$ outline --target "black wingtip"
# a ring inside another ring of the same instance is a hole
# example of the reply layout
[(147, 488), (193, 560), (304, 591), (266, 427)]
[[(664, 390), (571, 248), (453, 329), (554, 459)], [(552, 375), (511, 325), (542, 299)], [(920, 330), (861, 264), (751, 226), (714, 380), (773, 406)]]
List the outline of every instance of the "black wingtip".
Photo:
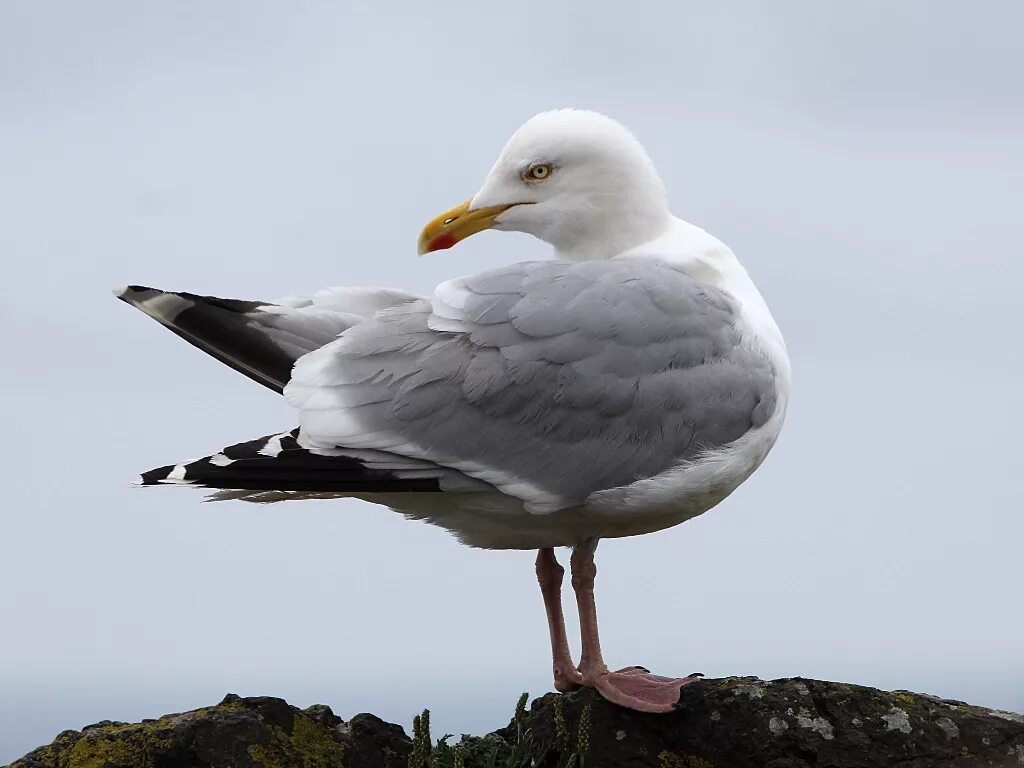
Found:
[(371, 467), (363, 459), (353, 456), (316, 454), (298, 445), (298, 428), (290, 432), (268, 435), (228, 447), (214, 455), (153, 469), (140, 475), (136, 485), (189, 485), (212, 489), (313, 493), (360, 493), (437, 492), (441, 490), (438, 476), (403, 477), (402, 473)]
[(177, 465), (169, 465), (150, 470), (140, 475), (134, 485), (144, 486), (159, 485), (168, 478)]

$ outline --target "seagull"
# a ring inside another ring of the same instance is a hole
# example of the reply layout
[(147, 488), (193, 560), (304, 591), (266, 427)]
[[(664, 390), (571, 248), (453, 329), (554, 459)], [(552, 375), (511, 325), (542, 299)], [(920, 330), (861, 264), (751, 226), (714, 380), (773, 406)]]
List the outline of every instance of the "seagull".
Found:
[[(479, 548), (537, 550), (536, 573), (547, 614), (556, 690), (593, 687), (607, 700), (638, 711), (669, 712), (700, 674), (667, 678), (635, 665), (612, 672), (602, 657), (595, 599), (595, 551), (601, 539), (645, 534), (675, 526), (716, 506), (759, 467), (780, 434), (790, 390), (790, 365), (781, 331), (746, 270), (728, 247), (707, 232), (670, 214), (664, 185), (646, 151), (632, 133), (613, 119), (591, 111), (566, 109), (536, 114), (513, 134), (475, 195), (426, 224), (418, 242), (420, 254), (443, 250), (487, 229), (528, 233), (553, 246), (552, 259), (517, 263), (442, 282), (429, 297), (383, 288), (335, 288), (272, 302), (235, 300), (129, 285), (116, 295), (223, 363), (283, 395), (298, 412), (298, 428), (232, 445), (213, 455), (145, 472), (139, 485), (185, 485), (214, 489), (211, 499), (259, 502), (348, 497), (365, 500), (447, 529), (465, 544)], [(571, 547), (571, 583), (579, 607), (581, 662), (573, 662), (560, 603), (564, 572), (554, 548)]]

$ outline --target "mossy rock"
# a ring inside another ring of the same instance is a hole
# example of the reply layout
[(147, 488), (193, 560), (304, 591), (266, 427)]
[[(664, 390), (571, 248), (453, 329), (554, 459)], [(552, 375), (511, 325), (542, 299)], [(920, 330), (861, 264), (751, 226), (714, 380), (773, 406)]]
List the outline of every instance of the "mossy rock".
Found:
[(11, 768), (353, 768), (737, 768), (776, 768), (913, 766), (917, 768), (1019, 768), (1024, 765), (1024, 717), (908, 691), (887, 692), (855, 685), (796, 678), (766, 681), (750, 677), (732, 677), (686, 685), (676, 711), (662, 715), (637, 713), (610, 704), (588, 688), (565, 695), (548, 694), (528, 704), (524, 694), (509, 725), (485, 736), (433, 741), (427, 711), (416, 719), (412, 739), (401, 728), (364, 713), (345, 722), (322, 704), (301, 710), (277, 698), (228, 696), (218, 705), (135, 724), (104, 721), (77, 731), (63, 731), (53, 742), (16, 761)]
[(12, 764), (11, 768), (193, 768), (232, 766), (236, 768), (356, 768), (363, 765), (375, 768), (406, 768), (411, 742), (400, 727), (386, 723), (371, 715), (358, 715), (346, 724), (324, 705), (301, 711), (280, 699), (269, 697), (240, 698), (230, 694), (218, 705), (135, 724), (104, 721), (77, 731), (63, 731), (52, 744), (34, 751)]

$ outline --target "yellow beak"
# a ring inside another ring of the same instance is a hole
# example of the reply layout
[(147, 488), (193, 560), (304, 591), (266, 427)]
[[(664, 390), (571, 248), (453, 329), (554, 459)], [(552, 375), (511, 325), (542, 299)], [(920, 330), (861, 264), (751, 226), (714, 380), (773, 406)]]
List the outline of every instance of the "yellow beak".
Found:
[(483, 208), (470, 211), (469, 207), (471, 200), (467, 200), (459, 205), (441, 214), (429, 222), (421, 232), (418, 243), (418, 251), (420, 255), (439, 250), (450, 248), (460, 241), (494, 226), (496, 217), (512, 206), (502, 205)]

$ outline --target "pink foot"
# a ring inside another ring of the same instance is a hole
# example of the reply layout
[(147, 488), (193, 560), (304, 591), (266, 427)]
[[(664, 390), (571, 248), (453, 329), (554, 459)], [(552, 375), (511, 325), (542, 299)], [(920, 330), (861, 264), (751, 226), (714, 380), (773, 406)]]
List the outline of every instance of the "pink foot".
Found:
[(693, 675), (683, 678), (671, 678), (652, 674), (639, 667), (631, 667), (617, 672), (606, 671), (588, 679), (584, 678), (583, 684), (596, 688), (603, 698), (620, 706), (642, 712), (661, 713), (672, 711), (679, 700), (681, 688), (686, 685), (700, 680), (700, 675)]

